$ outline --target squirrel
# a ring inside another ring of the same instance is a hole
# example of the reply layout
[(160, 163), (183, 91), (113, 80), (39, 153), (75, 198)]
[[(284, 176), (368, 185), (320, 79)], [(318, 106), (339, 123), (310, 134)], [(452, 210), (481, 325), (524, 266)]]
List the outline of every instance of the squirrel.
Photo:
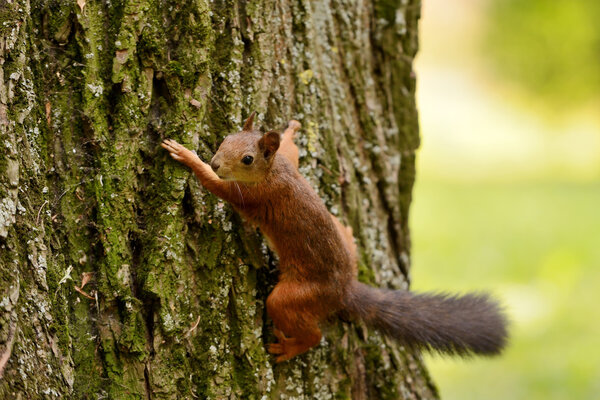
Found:
[(322, 334), (319, 325), (333, 315), (343, 312), (353, 318), (358, 318), (408, 347), (464, 356), (475, 354), (495, 355), (500, 353), (507, 341), (507, 321), (499, 305), (486, 294), (449, 295), (445, 294), (414, 294), (408, 291), (374, 288), (357, 280), (357, 251), (351, 228), (345, 226), (329, 212), (321, 199), (298, 170), (298, 149), (293, 140), (300, 127), (299, 121), (291, 120), (282, 135), (276, 131), (261, 132), (253, 128), (254, 112), (244, 123), (242, 131), (226, 136), (208, 166), (194, 153), (175, 141), (166, 138), (161, 144), (174, 159), (191, 168), (204, 187), (218, 197), (228, 202), (248, 221), (258, 226), (272, 248), (279, 255), (279, 279), (266, 301), (267, 313), (274, 323), (274, 334), (278, 341), (269, 345), (268, 352), (277, 355), (276, 362), (282, 362), (306, 351), (320, 343)]

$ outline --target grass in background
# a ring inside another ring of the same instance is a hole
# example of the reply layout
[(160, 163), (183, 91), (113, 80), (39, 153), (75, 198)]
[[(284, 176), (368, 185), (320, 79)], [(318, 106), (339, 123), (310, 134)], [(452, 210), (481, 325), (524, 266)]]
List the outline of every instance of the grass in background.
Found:
[(543, 0), (424, 0), (420, 31), (420, 51), (416, 64), (423, 145), (419, 156), (418, 177), (411, 214), (413, 251), (412, 288), (416, 291), (492, 291), (506, 306), (512, 320), (510, 345), (503, 356), (490, 359), (475, 358), (464, 361), (436, 356), (425, 356), (444, 400), (497, 399), (600, 399), (600, 116), (598, 112), (600, 80), (600, 2), (596, 0), (569, 1)]
[(553, 113), (564, 113), (577, 110), (590, 101), (596, 109), (600, 98), (600, 30), (597, 25), (600, 15), (600, 2), (596, 0), (567, 1), (563, 0), (493, 0), (488, 2), (486, 13), (489, 23), (482, 36), (481, 53), (486, 54), (487, 69), (506, 82), (510, 82), (523, 93), (527, 93), (529, 102), (534, 102), (547, 108)]
[(436, 356), (426, 356), (427, 362), (444, 399), (595, 399), (600, 391), (600, 310), (600, 183), (566, 183), (539, 181), (512, 183), (460, 183), (426, 177), (418, 178), (411, 215), (413, 250), (412, 289), (416, 291), (434, 290), (455, 291), (491, 290), (505, 303), (512, 322), (510, 346), (502, 357), (490, 359), (477, 358), (464, 361)]

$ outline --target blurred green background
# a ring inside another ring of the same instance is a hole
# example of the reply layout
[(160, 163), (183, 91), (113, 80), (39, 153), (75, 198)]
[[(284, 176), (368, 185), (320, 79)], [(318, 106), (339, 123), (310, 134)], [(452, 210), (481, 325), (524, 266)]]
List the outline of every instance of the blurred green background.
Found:
[(426, 354), (425, 359), (444, 399), (600, 399), (600, 0), (423, 0), (420, 49), (416, 67), (418, 78), (418, 105), (421, 117), (422, 139), (411, 220), (413, 247), (412, 289), (416, 291), (436, 290), (457, 291), (489, 290), (502, 300), (512, 321), (510, 346), (501, 358), (461, 360)]

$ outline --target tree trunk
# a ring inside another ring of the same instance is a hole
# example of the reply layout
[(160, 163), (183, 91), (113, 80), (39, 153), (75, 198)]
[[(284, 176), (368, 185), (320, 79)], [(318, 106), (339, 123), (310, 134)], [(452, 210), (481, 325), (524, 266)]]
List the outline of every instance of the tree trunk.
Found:
[(259, 234), (217, 198), (202, 188), (190, 171), (171, 159), (158, 143), (169, 137), (197, 150), (202, 159), (209, 160), (224, 136), (239, 129), (243, 118), (256, 109), (265, 128), (282, 128), (291, 117), (300, 120), (301, 172), (311, 181), (331, 211), (353, 228), (360, 251), (360, 280), (383, 286), (406, 288), (410, 259), (407, 217), (414, 177), (414, 152), (419, 143), (412, 63), (417, 47), (419, 0), (365, 1), (258, 0), (245, 2), (189, 0), (5, 0), (0, 3), (0, 225), (0, 396), (5, 399), (206, 399), (417, 399), (437, 397), (419, 356), (358, 323), (332, 321), (320, 346), (289, 362), (276, 365), (264, 346), (275, 339), (263, 305), (277, 278), (277, 259)]

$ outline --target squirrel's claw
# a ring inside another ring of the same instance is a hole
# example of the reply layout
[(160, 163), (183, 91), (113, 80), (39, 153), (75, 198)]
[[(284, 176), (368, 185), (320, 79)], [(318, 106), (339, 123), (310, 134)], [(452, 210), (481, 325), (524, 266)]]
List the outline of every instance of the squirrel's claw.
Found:
[(161, 146), (170, 152), (173, 152), (180, 151), (182, 146), (178, 143), (170, 139), (165, 139), (161, 144)]
[(286, 353), (285, 345), (282, 343), (273, 343), (269, 345), (268, 352), (270, 353), (278, 356), (275, 360), (276, 363), (280, 363), (288, 360), (292, 357)]
[(268, 350), (269, 353), (278, 355), (284, 353), (285, 351), (285, 346), (286, 338), (282, 331), (279, 331), (281, 330), (275, 328), (273, 331), (274, 335), (275, 335), (279, 342), (270, 344)]
[(268, 352), (272, 354), (278, 355), (284, 353), (284, 346), (280, 343), (273, 343), (269, 345)]

